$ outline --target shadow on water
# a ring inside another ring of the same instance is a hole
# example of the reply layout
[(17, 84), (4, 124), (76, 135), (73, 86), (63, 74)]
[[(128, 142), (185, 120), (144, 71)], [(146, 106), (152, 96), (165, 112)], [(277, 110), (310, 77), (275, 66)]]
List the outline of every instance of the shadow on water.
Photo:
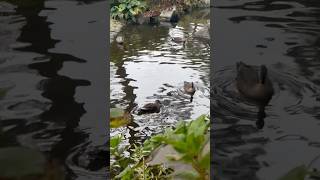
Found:
[[(316, 1), (253, 1), (249, 0), (244, 2), (232, 1), (216, 1), (214, 11), (215, 20), (213, 35), (215, 41), (214, 52), (214, 74), (212, 78), (211, 105), (211, 114), (213, 114), (213, 139), (212, 148), (214, 153), (212, 162), (214, 166), (216, 179), (248, 180), (277, 179), (295, 167), (304, 164), (306, 165), (319, 154), (319, 106), (319, 52), (319, 37), (320, 27), (319, 20), (320, 4)], [(257, 115), (259, 111), (258, 107), (242, 98), (235, 87), (236, 65), (238, 61), (257, 66), (264, 64), (268, 67), (269, 76), (274, 85), (275, 93), (265, 110), (264, 127), (260, 129), (256, 127)]]
[[(204, 29), (209, 20), (209, 10), (202, 11), (196, 11), (186, 16), (176, 25), (168, 23), (163, 23), (154, 26), (148, 25), (130, 25), (124, 26), (118, 36), (124, 37), (124, 44), (120, 45), (115, 41), (111, 43), (111, 62), (110, 66), (111, 88), (111, 107), (119, 107), (130, 111), (149, 102), (153, 102), (158, 99), (163, 104), (160, 113), (138, 115), (134, 113), (134, 121), (126, 127), (111, 129), (111, 136), (120, 133), (125, 134), (126, 141), (131, 144), (140, 143), (153, 134), (161, 132), (167, 127), (173, 126), (180, 120), (186, 120), (200, 116), (200, 114), (209, 114), (209, 75), (210, 49), (208, 40), (195, 37), (193, 33)], [(192, 103), (190, 101), (190, 96), (184, 93), (183, 86), (185, 81), (193, 81), (197, 90), (194, 95)], [(188, 40), (185, 44), (173, 41), (172, 38), (176, 36), (182, 37)]]
[[(50, 26), (52, 23), (47, 21), (47, 16), (40, 15), (43, 10), (53, 11), (57, 10), (46, 6), (46, 1), (41, 0), (21, 2), (22, 1), (9, 0), (6, 2), (0, 2), (1, 13), (0, 18), (1, 27), (7, 27), (0, 30), (2, 42), (0, 44), (1, 48), (0, 65), (1, 72), (0, 85), (0, 90), (7, 90), (5, 95), (0, 99), (0, 107), (2, 112), (0, 116), (0, 134), (4, 139), (0, 144), (1, 148), (12, 145), (19, 145), (33, 147), (47, 153), (50, 157), (59, 161), (66, 166), (68, 172), (67, 179), (79, 179), (92, 177), (96, 179), (105, 178), (105, 171), (108, 153), (105, 147), (93, 147), (90, 142), (90, 133), (83, 129), (79, 124), (83, 115), (87, 113), (84, 106), (86, 102), (80, 102), (75, 99), (76, 89), (81, 86), (87, 87), (92, 85), (90, 81), (85, 79), (77, 79), (57, 73), (63, 68), (65, 62), (83, 63), (87, 63), (87, 60), (65, 53), (54, 53), (50, 51), (62, 40), (56, 40), (52, 38), (52, 32)], [(81, 5), (87, 1), (79, 1)], [(80, 5), (75, 3), (74, 6)]]

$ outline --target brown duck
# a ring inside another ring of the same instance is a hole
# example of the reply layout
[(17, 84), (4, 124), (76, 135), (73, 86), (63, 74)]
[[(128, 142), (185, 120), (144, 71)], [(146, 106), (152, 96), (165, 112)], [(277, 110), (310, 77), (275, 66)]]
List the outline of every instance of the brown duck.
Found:
[(184, 89), (185, 93), (190, 95), (191, 96), (190, 101), (191, 103), (193, 99), (193, 97), (194, 93), (195, 95), (196, 90), (193, 82), (189, 83), (190, 82), (184, 82)]
[(238, 62), (237, 65), (237, 73), (236, 82), (237, 88), (241, 94), (245, 97), (258, 103), (266, 105), (271, 99), (274, 93), (274, 91), (272, 83), (268, 77), (266, 65), (261, 65), (259, 70), (242, 62)]
[(237, 73), (236, 82), (238, 91), (246, 98), (256, 103), (259, 109), (257, 116), (258, 120), (256, 122), (256, 127), (261, 130), (264, 126), (264, 118), (266, 117), (265, 110), (265, 106), (268, 104), (272, 97), (274, 93), (274, 91), (272, 83), (268, 77), (267, 69), (265, 65), (261, 65), (259, 69), (259, 70), (242, 62), (238, 62), (237, 65)]
[(153, 103), (148, 103), (144, 105), (144, 106), (139, 109), (138, 114), (141, 115), (139, 114), (154, 113), (159, 113), (161, 108), (161, 104), (162, 105), (160, 101), (158, 100), (157, 100)]

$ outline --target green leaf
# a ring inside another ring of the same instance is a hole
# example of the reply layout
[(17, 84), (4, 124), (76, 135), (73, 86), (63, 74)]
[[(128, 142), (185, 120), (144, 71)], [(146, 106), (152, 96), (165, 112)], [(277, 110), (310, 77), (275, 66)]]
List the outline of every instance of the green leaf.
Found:
[(122, 135), (116, 135), (118, 136), (111, 137), (110, 142), (110, 148), (114, 148), (118, 147), (123, 137)]
[(188, 145), (184, 142), (182, 141), (173, 141), (167, 144), (172, 145), (175, 150), (180, 153), (187, 153), (189, 149)]
[(130, 9), (129, 12), (133, 15), (135, 15), (136, 12), (132, 9)]
[(203, 156), (200, 160), (199, 162), (199, 166), (204, 169), (210, 169), (210, 152), (209, 152)]
[(134, 7), (133, 15), (138, 15), (141, 11), (142, 13), (142, 9), (141, 9), (137, 7), (135, 9)]
[(120, 4), (118, 7), (118, 11), (122, 12), (126, 9), (126, 5), (124, 4)]
[(300, 165), (302, 166), (299, 166), (289, 171), (289, 172), (279, 179), (280, 180), (304, 180), (304, 179), (309, 173), (307, 167), (304, 165)]
[(195, 120), (191, 122), (190, 127), (188, 129), (188, 134), (192, 134), (193, 133), (197, 136), (202, 135), (206, 132), (209, 123), (206, 122), (206, 117), (207, 116), (203, 115), (201, 116)]
[(175, 133), (178, 134), (187, 134), (187, 130), (186, 123), (184, 121), (180, 121), (177, 125), (176, 130), (175, 128)]
[(133, 179), (133, 174), (134, 176), (133, 169), (129, 166), (127, 166), (119, 175), (115, 176), (115, 179), (119, 179), (120, 178), (122, 180), (129, 180)]

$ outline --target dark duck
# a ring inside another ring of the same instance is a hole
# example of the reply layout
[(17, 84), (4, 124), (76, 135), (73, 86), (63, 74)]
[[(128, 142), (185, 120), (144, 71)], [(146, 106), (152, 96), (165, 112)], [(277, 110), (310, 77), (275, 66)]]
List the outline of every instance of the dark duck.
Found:
[(273, 85), (268, 76), (268, 71), (266, 66), (262, 65), (258, 68), (248, 65), (242, 62), (238, 62), (237, 65), (237, 70), (236, 85), (238, 90), (244, 97), (250, 101), (256, 103), (259, 108), (258, 116), (258, 120), (256, 124), (258, 128), (262, 128), (264, 126), (264, 122), (263, 120), (266, 116), (264, 111), (265, 107), (269, 102), (274, 94), (274, 90)]
[(150, 113), (159, 113), (162, 105), (160, 101), (158, 100), (156, 100), (156, 101), (152, 103), (148, 103), (146, 104), (138, 110), (138, 115)]
[(190, 101), (191, 103), (193, 99), (193, 97), (194, 93), (195, 95), (196, 90), (193, 82), (189, 83), (191, 82), (184, 82), (184, 89), (185, 93), (190, 95), (191, 96)]

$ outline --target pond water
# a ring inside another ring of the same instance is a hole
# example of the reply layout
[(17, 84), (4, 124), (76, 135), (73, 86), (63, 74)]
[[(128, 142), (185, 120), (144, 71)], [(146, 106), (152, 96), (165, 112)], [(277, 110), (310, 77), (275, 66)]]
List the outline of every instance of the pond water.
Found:
[(0, 2), (0, 99), (0, 148), (11, 146), (24, 146), (33, 148), (43, 152), (50, 157), (60, 162), (67, 169), (67, 179), (106, 179), (105, 170), (108, 162), (106, 118), (106, 95), (105, 78), (106, 45), (107, 21), (105, 17), (107, 1), (46, 1), (42, 0), (20, 1), (9, 0)]
[[(119, 45), (115, 40), (111, 44), (110, 82), (111, 93), (110, 97), (111, 108), (117, 107), (125, 109), (130, 112), (137, 107), (141, 107), (146, 103), (153, 102), (158, 99), (163, 104), (160, 113), (147, 114), (139, 115), (133, 114), (133, 122), (125, 127), (111, 129), (111, 136), (122, 133), (125, 136), (126, 142), (131, 144), (140, 143), (153, 134), (161, 133), (166, 127), (175, 126), (178, 121), (195, 118), (203, 114), (209, 114), (210, 99), (209, 86), (210, 82), (209, 78), (210, 66), (210, 48), (208, 39), (198, 38), (194, 34), (207, 26), (209, 21), (210, 9), (198, 10), (186, 15), (175, 25), (163, 22), (159, 25), (125, 25), (117, 36), (122, 36), (124, 40), (124, 45)], [(184, 81), (190, 82), (194, 82), (196, 89), (192, 102), (190, 102), (190, 96), (185, 94), (183, 90)], [(183, 37), (187, 40), (185, 44), (171, 41), (173, 37)]]
[[(246, 1), (216, 0), (214, 6), (214, 28), (213, 33), (214, 45), (213, 49), (214, 71), (212, 79), (212, 90), (211, 112), (213, 119), (212, 144), (214, 148), (213, 153), (213, 162), (216, 180), (264, 180), (277, 179), (293, 168), (304, 164), (308, 165), (314, 158), (320, 154), (320, 118), (319, 114), (320, 102), (319, 60), (320, 44), (320, 3), (316, 1), (306, 1), (300, 0), (290, 1), (280, 1), (274, 0), (266, 1), (244, 0)], [(275, 88), (275, 93), (265, 110), (264, 127), (260, 130), (256, 126), (258, 108), (253, 104), (246, 102), (235, 89), (236, 64), (239, 60), (248, 64), (256, 66), (263, 64), (267, 65), (269, 76)], [(319, 159), (312, 166), (319, 169), (320, 165)]]

